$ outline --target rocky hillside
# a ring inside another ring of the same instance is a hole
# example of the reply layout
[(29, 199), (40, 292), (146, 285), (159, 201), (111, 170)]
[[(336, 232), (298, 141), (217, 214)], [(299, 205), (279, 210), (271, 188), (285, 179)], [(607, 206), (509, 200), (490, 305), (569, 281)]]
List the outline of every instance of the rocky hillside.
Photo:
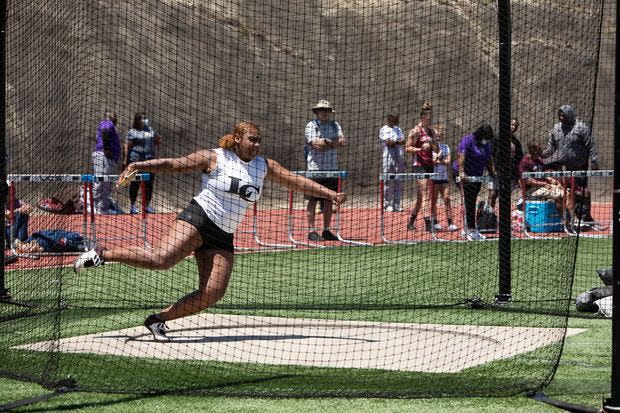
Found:
[[(372, 194), (380, 167), (380, 149), (376, 136), (386, 113), (399, 113), (403, 130), (414, 126), (421, 103), (429, 99), (435, 107), (435, 122), (447, 125), (447, 143), (454, 144), (460, 136), (484, 122), (497, 125), (498, 91), (497, 10), (495, 1), (463, 0), (365, 0), (243, 1), (214, 2), (193, 0), (97, 1), (58, 0), (45, 2), (10, 2), (7, 38), (7, 139), (11, 173), (78, 173), (91, 169), (90, 154), (98, 121), (105, 109), (119, 113), (121, 134), (126, 133), (135, 112), (146, 110), (164, 139), (160, 156), (173, 156), (216, 145), (217, 138), (230, 130), (236, 121), (244, 119), (260, 123), (266, 138), (264, 152), (292, 169), (303, 169), (303, 130), (318, 99), (329, 99), (350, 142), (341, 155), (342, 168), (350, 171), (351, 192)], [(556, 119), (555, 108), (566, 103), (574, 105), (579, 115), (590, 122), (593, 118), (601, 7), (601, 0), (515, 0), (512, 7), (513, 29), (513, 113), (521, 119), (523, 140), (543, 138)], [(162, 202), (183, 204), (199, 182), (188, 175), (187, 180), (161, 179), (157, 187)], [(605, 136), (598, 145), (610, 148)]]

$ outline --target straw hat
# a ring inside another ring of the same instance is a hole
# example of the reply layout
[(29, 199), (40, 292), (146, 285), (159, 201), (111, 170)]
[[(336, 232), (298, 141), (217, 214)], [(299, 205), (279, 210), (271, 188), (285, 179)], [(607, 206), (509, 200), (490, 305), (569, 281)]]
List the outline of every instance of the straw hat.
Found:
[(312, 109), (312, 110), (315, 114), (318, 110), (327, 110), (331, 112), (335, 112), (334, 111), (329, 102), (330, 101), (324, 100), (319, 100), (319, 101)]

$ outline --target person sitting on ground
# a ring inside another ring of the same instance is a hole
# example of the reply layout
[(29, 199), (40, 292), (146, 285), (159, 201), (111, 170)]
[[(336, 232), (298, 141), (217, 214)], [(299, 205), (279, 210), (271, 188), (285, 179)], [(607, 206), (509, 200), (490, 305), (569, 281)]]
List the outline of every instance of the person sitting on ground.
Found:
[(156, 247), (123, 246), (110, 249), (95, 248), (81, 255), (74, 263), (74, 272), (99, 266), (108, 262), (120, 262), (134, 267), (161, 270), (171, 268), (193, 252), (198, 267), (198, 288), (159, 312), (146, 317), (144, 325), (152, 334), (155, 341), (168, 341), (165, 322), (194, 314), (212, 306), (224, 296), (232, 273), (234, 258), (234, 232), (243, 219), (247, 208), (258, 200), (262, 194), (265, 179), (270, 180), (293, 191), (328, 200), (339, 205), (346, 201), (345, 193), (337, 193), (307, 178), (297, 175), (283, 167), (276, 161), (259, 156), (262, 140), (258, 126), (250, 122), (241, 122), (235, 125), (233, 133), (223, 136), (219, 141), (219, 148), (202, 150), (180, 158), (164, 158), (132, 163), (122, 172), (118, 185), (122, 185), (124, 181), (136, 171), (179, 173), (202, 170), (202, 190), (176, 218), (167, 233)]
[(14, 247), (16, 252), (24, 254), (33, 253), (51, 252), (60, 253), (86, 251), (87, 244), (79, 233), (75, 232), (58, 229), (52, 229), (50, 230), (43, 230), (32, 233), (28, 238), (23, 241), (16, 240)]
[[(522, 178), (523, 191), (525, 194), (526, 199), (553, 200), (555, 203), (557, 211), (561, 214), (564, 208), (563, 203), (564, 188), (560, 182), (552, 177), (546, 177), (542, 178)], [(524, 156), (519, 165), (519, 173), (522, 174), (526, 172), (543, 172), (545, 167), (542, 155), (543, 150), (542, 145), (538, 142), (530, 142), (527, 146), (527, 154)], [(569, 215), (567, 207), (567, 220)]]
[[(28, 236), (29, 217), (32, 211), (32, 206), (28, 203), (16, 198), (13, 201), (12, 207), (7, 201), (5, 212), (5, 246), (10, 249), (11, 243), (17, 240), (21, 241), (25, 241)], [(11, 208), (13, 212), (13, 219), (12, 223), (10, 222), (11, 216)]]

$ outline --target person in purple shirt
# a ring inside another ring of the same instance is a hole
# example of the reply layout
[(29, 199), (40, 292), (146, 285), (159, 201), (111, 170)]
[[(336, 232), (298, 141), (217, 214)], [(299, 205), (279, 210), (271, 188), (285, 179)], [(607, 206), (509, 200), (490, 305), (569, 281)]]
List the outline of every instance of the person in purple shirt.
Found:
[(467, 178), (472, 177), (482, 176), (485, 170), (488, 169), (489, 174), (494, 177), (495, 173), (491, 155), (491, 144), (494, 137), (494, 133), (491, 126), (485, 124), (476, 129), (473, 133), (462, 137), (458, 146), (457, 158), (453, 164), (454, 176), (457, 181), (457, 186), (462, 184), (465, 212), (464, 235), (471, 240), (485, 240), (484, 236), (480, 234), (476, 227), (475, 217), (476, 213), (476, 201), (482, 185), (482, 182), (472, 182)]
[[(117, 115), (113, 112), (106, 112), (98, 127), (96, 145), (92, 155), (95, 175), (107, 175), (117, 173), (121, 152), (121, 146), (119, 137), (116, 130), (117, 120)], [(93, 197), (95, 208), (95, 213), (103, 214), (110, 213), (116, 213), (116, 208), (110, 198), (111, 182), (95, 182), (93, 185)]]

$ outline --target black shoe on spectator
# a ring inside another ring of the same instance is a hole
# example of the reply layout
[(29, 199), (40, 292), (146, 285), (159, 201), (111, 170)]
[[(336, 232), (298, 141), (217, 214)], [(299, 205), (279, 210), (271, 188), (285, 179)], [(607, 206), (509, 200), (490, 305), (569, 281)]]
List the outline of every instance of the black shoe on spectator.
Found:
[(424, 217), (425, 224), (425, 228), (427, 232), (433, 232), (433, 223), (431, 219), (427, 217), (425, 219)]
[(308, 239), (311, 241), (322, 241), (322, 239), (320, 235), (317, 232), (313, 231), (308, 234)]
[(330, 241), (334, 241), (338, 240), (338, 237), (331, 232), (332, 231), (325, 229), (327, 230), (323, 230), (322, 234), (322, 238), (325, 240)]
[(17, 261), (18, 260), (18, 256), (16, 255), (5, 255), (5, 262), (4, 260), (5, 265), (8, 265), (13, 263)]
[(407, 230), (413, 231), (414, 229), (415, 231), (415, 217), (410, 217), (407, 224)]

